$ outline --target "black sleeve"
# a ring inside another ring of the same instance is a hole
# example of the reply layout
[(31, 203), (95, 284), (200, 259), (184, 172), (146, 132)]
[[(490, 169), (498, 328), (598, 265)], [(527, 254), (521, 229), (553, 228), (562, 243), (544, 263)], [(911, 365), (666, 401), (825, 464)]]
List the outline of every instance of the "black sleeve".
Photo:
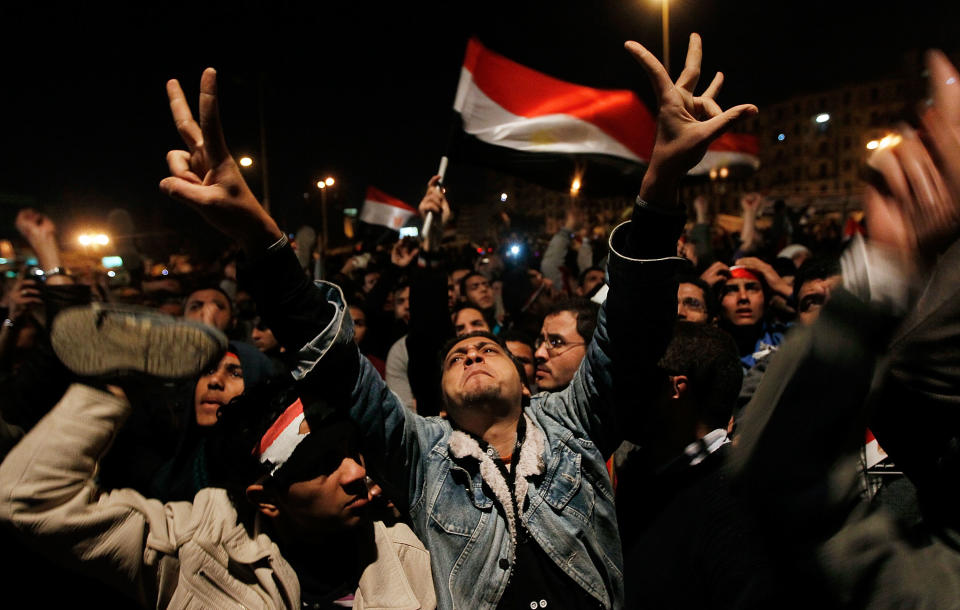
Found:
[(408, 379), (417, 402), (417, 411), (419, 415), (429, 416), (438, 415), (442, 406), (440, 394), (441, 376), (438, 353), (446, 341), (455, 335), (447, 305), (446, 273), (439, 269), (417, 268), (411, 281), (410, 312), (410, 329), (407, 339), (408, 359)]

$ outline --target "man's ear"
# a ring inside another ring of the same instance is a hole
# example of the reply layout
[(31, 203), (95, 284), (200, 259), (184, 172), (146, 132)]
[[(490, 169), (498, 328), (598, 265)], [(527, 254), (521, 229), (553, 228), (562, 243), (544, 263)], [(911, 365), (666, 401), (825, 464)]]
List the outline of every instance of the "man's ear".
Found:
[(245, 495), (250, 503), (257, 507), (258, 511), (271, 518), (275, 518), (280, 512), (279, 508), (271, 492), (267, 491), (262, 484), (256, 483), (247, 487)]
[(531, 398), (531, 393), (529, 387), (525, 384), (521, 384), (522, 392), (522, 396), (527, 398), (527, 399)]
[(688, 389), (689, 389), (687, 376), (683, 375), (670, 376), (671, 392), (671, 399), (680, 399), (686, 396)]

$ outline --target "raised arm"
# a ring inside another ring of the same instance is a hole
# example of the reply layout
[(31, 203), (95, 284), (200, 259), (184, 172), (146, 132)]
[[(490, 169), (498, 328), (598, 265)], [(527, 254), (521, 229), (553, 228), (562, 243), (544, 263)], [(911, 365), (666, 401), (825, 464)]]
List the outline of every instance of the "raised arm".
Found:
[(387, 388), (371, 364), (361, 356), (353, 340), (353, 326), (340, 288), (325, 282), (310, 282), (303, 274), (298, 261), (277, 224), (256, 200), (227, 149), (219, 118), (216, 93), (216, 72), (210, 67), (202, 74), (198, 125), (194, 119), (177, 80), (166, 83), (171, 110), (178, 129), (189, 150), (173, 150), (166, 155), (171, 175), (160, 182), (161, 189), (197, 210), (213, 226), (239, 243), (248, 257), (240, 271), (262, 315), (282, 345), (298, 356), (293, 374), (306, 401), (312, 397), (335, 408), (348, 409), (365, 433), (371, 469), (401, 504), (414, 501), (419, 453), (418, 432), (425, 421), (406, 410)]
[(723, 111), (714, 99), (723, 81), (719, 72), (702, 96), (693, 95), (700, 74), (701, 44), (698, 34), (690, 37), (686, 64), (675, 84), (662, 65), (649, 51), (636, 42), (627, 42), (626, 48), (645, 68), (659, 101), (658, 126), (654, 150), (633, 213), (632, 222), (618, 226), (610, 236), (609, 290), (593, 341), (577, 375), (569, 387), (554, 399), (563, 401), (557, 413), (576, 418), (605, 454), (612, 453), (629, 429), (640, 424), (632, 419), (659, 389), (660, 378), (656, 365), (665, 350), (676, 313), (676, 283), (673, 275), (686, 260), (676, 257), (676, 243), (684, 224), (684, 214), (676, 199), (679, 180), (703, 157), (710, 142), (729, 128), (736, 119), (757, 112), (753, 105), (742, 105)]

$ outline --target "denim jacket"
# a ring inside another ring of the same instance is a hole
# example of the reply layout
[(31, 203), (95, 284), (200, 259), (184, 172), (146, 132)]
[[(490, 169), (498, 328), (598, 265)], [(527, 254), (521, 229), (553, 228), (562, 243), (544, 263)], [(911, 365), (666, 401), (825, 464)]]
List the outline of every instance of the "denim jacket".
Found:
[[(578, 371), (565, 391), (534, 395), (524, 410), (527, 421), (526, 439), (517, 469), (518, 518), (547, 555), (605, 609), (623, 606), (622, 558), (612, 488), (604, 463), (622, 441), (622, 431), (637, 424), (632, 417), (656, 390), (656, 365), (668, 342), (676, 312), (676, 283), (673, 277), (681, 258), (642, 260), (623, 256), (626, 222), (611, 233), (610, 292), (600, 312), (596, 332)], [(495, 609), (510, 579), (514, 550), (514, 518), (501, 493), (484, 474), (486, 460), (460, 439), (447, 420), (437, 417), (424, 418), (406, 409), (354, 345), (352, 323), (339, 287), (323, 282), (297, 288), (282, 284), (275, 261), (253, 291), (264, 316), (282, 342), (292, 342), (310, 326), (317, 332), (313, 339), (300, 344), (294, 376), (309, 393), (311, 386), (329, 405), (349, 405), (350, 414), (363, 430), (367, 466), (411, 517), (415, 531), (430, 552), (439, 608)]]

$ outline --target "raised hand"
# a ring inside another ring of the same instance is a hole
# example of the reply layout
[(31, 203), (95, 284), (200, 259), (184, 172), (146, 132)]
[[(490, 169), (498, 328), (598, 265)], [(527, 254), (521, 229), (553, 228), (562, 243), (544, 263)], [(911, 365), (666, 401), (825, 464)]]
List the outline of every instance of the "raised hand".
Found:
[(693, 94), (699, 80), (702, 51), (700, 36), (691, 33), (685, 66), (676, 83), (672, 82), (666, 70), (653, 54), (637, 42), (629, 41), (624, 46), (644, 67), (652, 84), (658, 100), (657, 134), (651, 159), (640, 195), (648, 201), (664, 201), (658, 197), (671, 196), (675, 182), (702, 159), (710, 143), (724, 132), (737, 120), (757, 113), (757, 107), (751, 104), (739, 105), (723, 111), (715, 100), (723, 81), (723, 74), (718, 72), (709, 86), (699, 97)]
[(16, 282), (8, 294), (7, 300), (8, 314), (9, 319), (15, 322), (19, 320), (29, 311), (30, 307), (43, 304), (38, 282), (34, 279), (21, 277)]
[(403, 238), (394, 244), (391, 250), (391, 261), (393, 265), (403, 268), (408, 266), (416, 257), (419, 252), (419, 247), (409, 247)]
[(700, 277), (704, 281), (711, 287), (722, 281), (725, 281), (731, 277), (731, 274), (728, 266), (724, 263), (720, 261), (715, 262), (702, 273)]
[(446, 226), (452, 218), (452, 212), (448, 202), (445, 196), (445, 190), (439, 187), (441, 176), (435, 175), (429, 180), (425, 194), (419, 206), (419, 212), (422, 217), (426, 217), (427, 213), (431, 212), (435, 213), (440, 221), (442, 226)]
[(772, 291), (788, 299), (792, 294), (792, 288), (776, 271), (771, 265), (760, 259), (752, 256), (746, 256), (738, 259), (735, 264), (744, 267), (762, 275), (767, 284)]
[(929, 260), (955, 237), (960, 226), (960, 209), (937, 166), (915, 132), (903, 125), (900, 129), (900, 139), (893, 145), (879, 149), (868, 159), (868, 166), (875, 172), (872, 184), (868, 185), (865, 204), (869, 240), (874, 243), (885, 246), (905, 256), (907, 263), (918, 256)]
[(696, 222), (699, 224), (707, 224), (709, 220), (709, 201), (704, 195), (698, 195), (694, 200), (693, 204), (696, 216)]
[(172, 150), (167, 153), (167, 162), (171, 175), (160, 182), (160, 188), (170, 196), (191, 205), (214, 227), (241, 243), (246, 249), (257, 249), (267, 246), (281, 238), (283, 234), (275, 222), (261, 206), (245, 182), (227, 147), (220, 122), (216, 86), (216, 70), (208, 67), (201, 76), (199, 108), (199, 125), (194, 118), (178, 81), (174, 79), (167, 82), (167, 92), (175, 125), (189, 150)]
[(56, 236), (56, 226), (49, 217), (30, 208), (23, 208), (18, 214), (15, 223), (17, 229), (35, 250), (39, 245), (51, 242), (55, 244)]
[(753, 192), (747, 193), (742, 196), (740, 201), (742, 210), (745, 216), (749, 213), (756, 215), (760, 210), (764, 201), (763, 196), (758, 193)]

